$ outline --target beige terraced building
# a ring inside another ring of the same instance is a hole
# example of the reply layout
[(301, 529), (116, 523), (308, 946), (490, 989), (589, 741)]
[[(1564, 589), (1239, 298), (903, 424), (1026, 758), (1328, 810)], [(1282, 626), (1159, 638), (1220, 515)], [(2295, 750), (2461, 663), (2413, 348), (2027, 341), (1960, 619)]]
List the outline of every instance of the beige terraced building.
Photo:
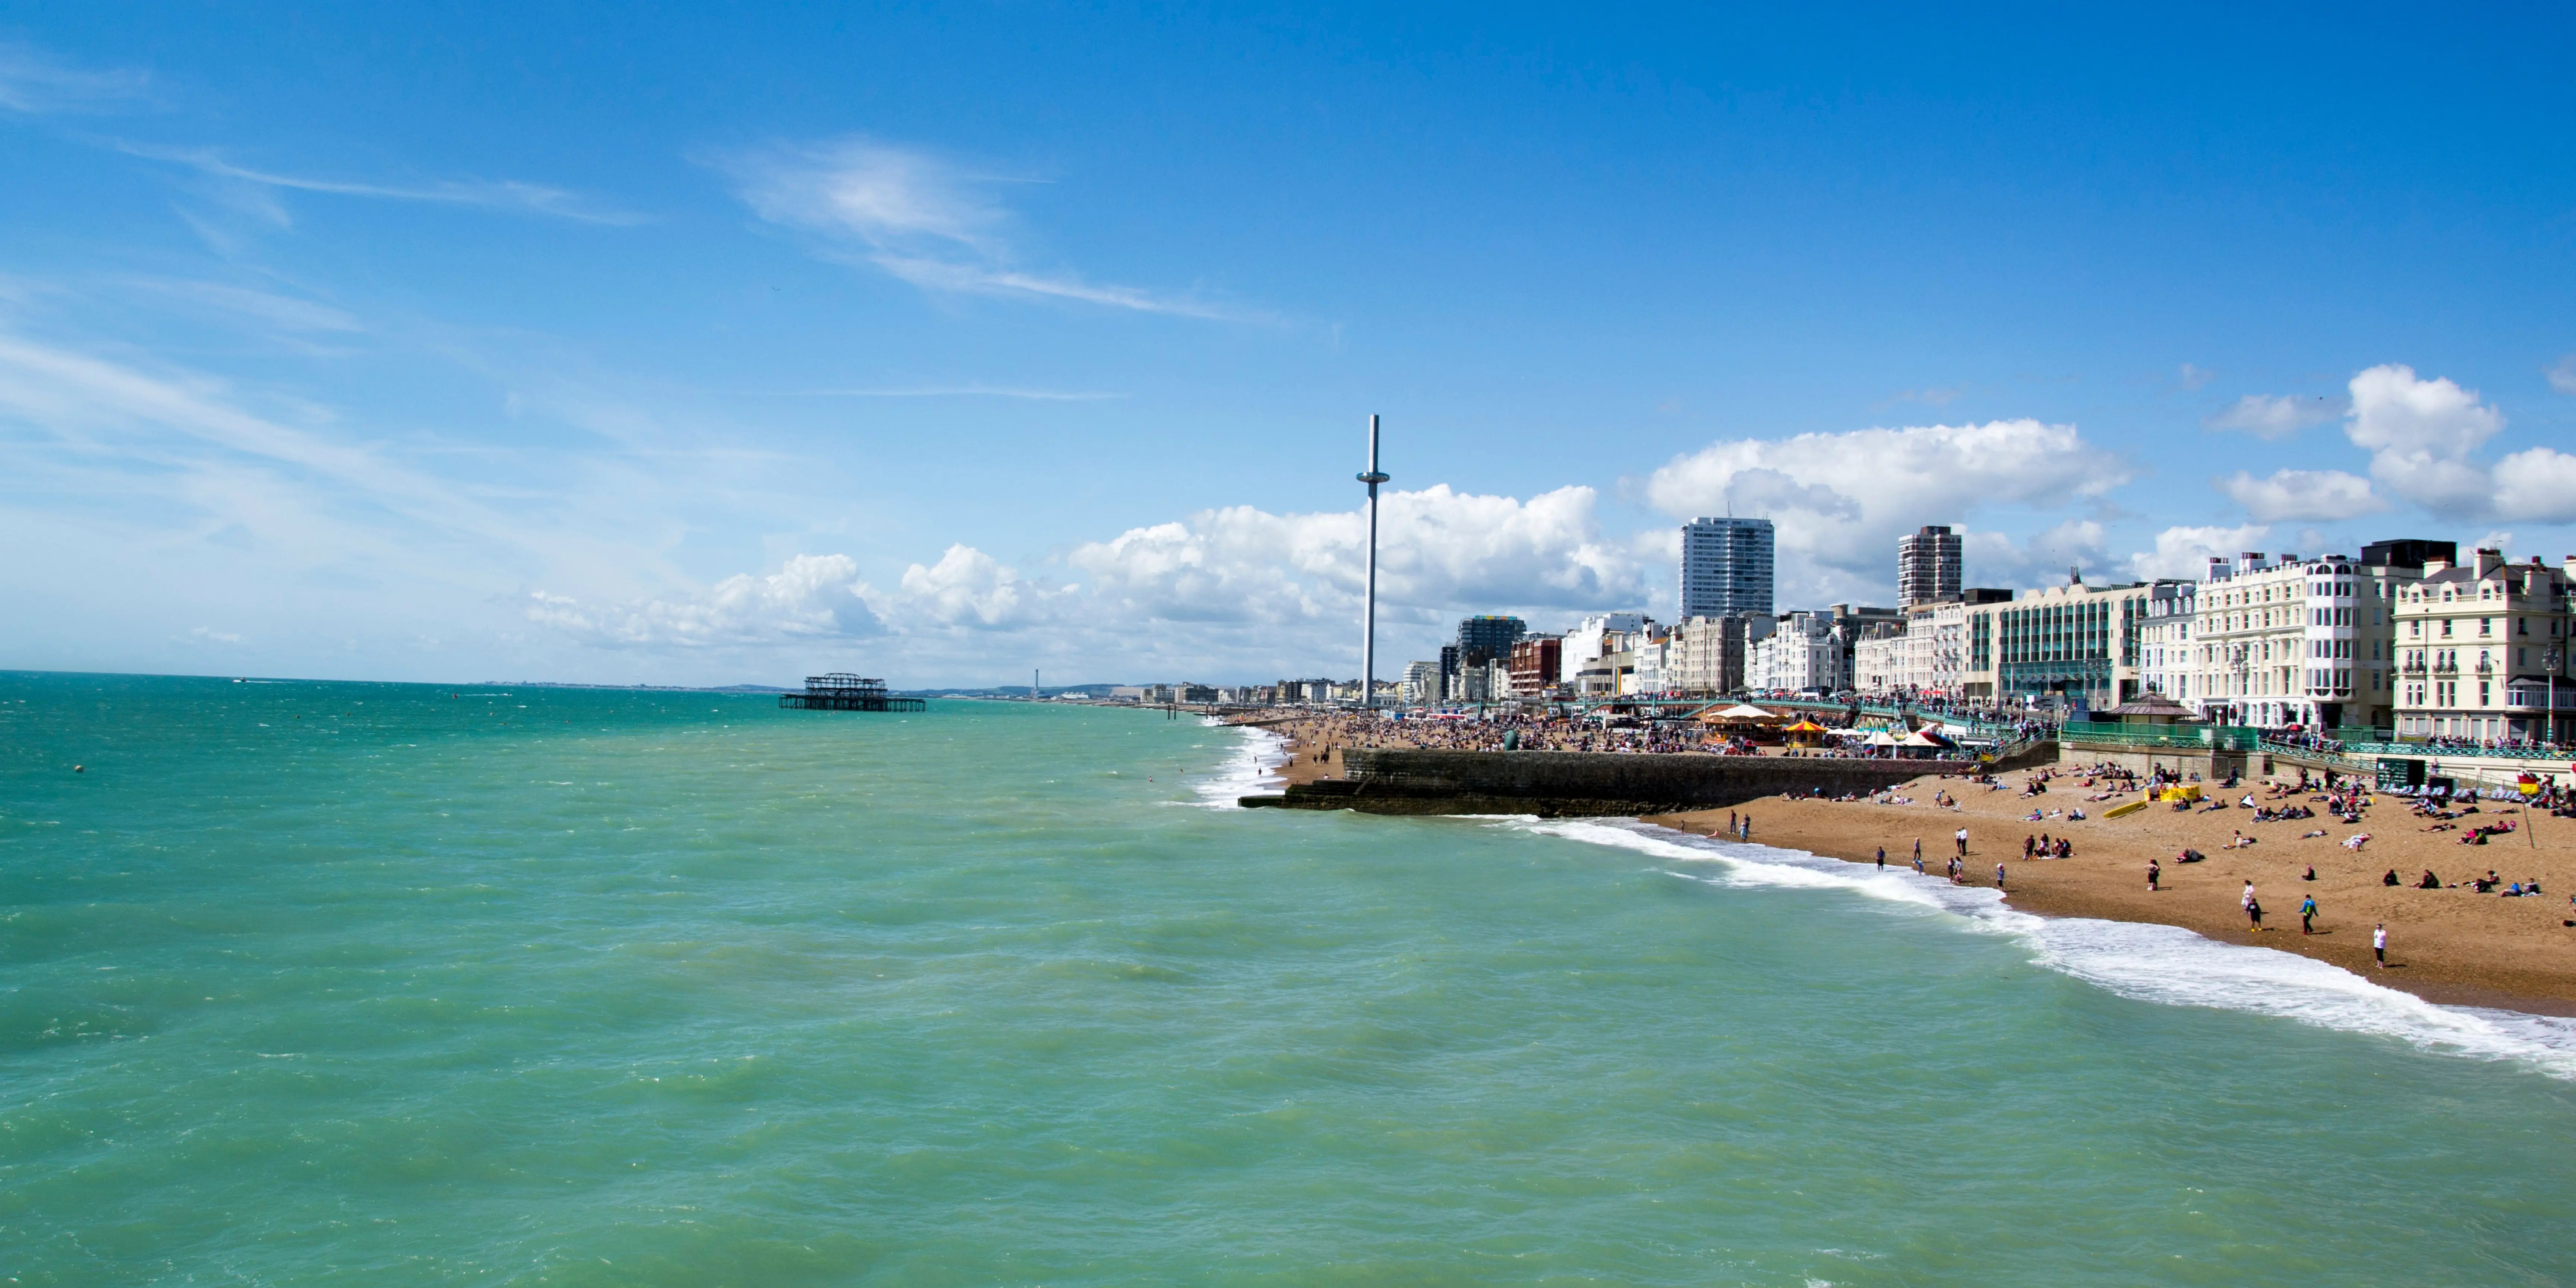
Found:
[(2466, 563), (2430, 562), (2419, 580), (2401, 590), (2395, 605), (2396, 727), (2399, 738), (2451, 737), (2484, 741), (2559, 740), (2576, 730), (2576, 692), (2568, 668), (2571, 580), (2576, 580), (2576, 556), (2553, 568), (2535, 557), (2523, 564), (2508, 563), (2500, 551), (2481, 549)]

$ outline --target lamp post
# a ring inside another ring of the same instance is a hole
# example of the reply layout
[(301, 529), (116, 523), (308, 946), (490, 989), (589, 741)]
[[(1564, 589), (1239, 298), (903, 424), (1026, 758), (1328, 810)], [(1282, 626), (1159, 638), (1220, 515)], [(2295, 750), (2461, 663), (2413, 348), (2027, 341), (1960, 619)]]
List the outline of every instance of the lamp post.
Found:
[(2558, 672), (2564, 664), (2564, 646), (2552, 644), (2544, 649), (2544, 672), (2547, 683), (2547, 708), (2546, 741), (2555, 746), (2559, 741), (2559, 721), (2555, 699), (2555, 682)]
[(1356, 477), (1366, 485), (1368, 501), (1368, 542), (1367, 546), (1364, 620), (1362, 696), (1364, 708), (1374, 709), (1374, 628), (1379, 499), (1379, 487), (1391, 477), (1379, 469), (1379, 416), (1372, 414), (1369, 420), (1368, 470)]

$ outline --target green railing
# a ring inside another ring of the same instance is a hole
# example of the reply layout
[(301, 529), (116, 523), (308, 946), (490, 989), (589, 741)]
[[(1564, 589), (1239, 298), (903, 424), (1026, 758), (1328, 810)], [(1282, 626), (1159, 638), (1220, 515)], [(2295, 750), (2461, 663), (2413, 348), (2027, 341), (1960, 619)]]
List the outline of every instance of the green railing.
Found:
[(2258, 731), (2249, 727), (2132, 725), (2089, 722), (2068, 722), (2058, 730), (2061, 743), (2148, 749), (2252, 751), (2259, 745)]
[(2344, 754), (2365, 757), (2406, 757), (2432, 760), (2481, 758), (2550, 761), (2568, 759), (2576, 753), (2564, 748), (2504, 748), (2432, 746), (2423, 742), (2388, 742), (2345, 743)]
[(2325, 763), (2356, 771), (2369, 769), (2375, 762), (2365, 755), (2354, 752), (2348, 743), (2341, 750), (2328, 751), (2297, 744), (2265, 739), (2259, 744), (2263, 750), (2273, 755), (2312, 762)]

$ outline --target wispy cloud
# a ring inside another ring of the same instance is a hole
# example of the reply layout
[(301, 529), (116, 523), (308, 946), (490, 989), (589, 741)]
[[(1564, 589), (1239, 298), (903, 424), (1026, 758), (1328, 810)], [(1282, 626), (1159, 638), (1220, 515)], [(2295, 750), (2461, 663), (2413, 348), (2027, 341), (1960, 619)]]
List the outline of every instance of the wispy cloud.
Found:
[(787, 391), (773, 396), (796, 397), (900, 398), (950, 398), (983, 397), (1043, 401), (1099, 401), (1126, 398), (1128, 394), (1105, 391), (1054, 390), (973, 385), (888, 388), (860, 388)]
[(129, 155), (187, 166), (209, 176), (266, 189), (518, 211), (598, 224), (631, 225), (647, 222), (645, 215), (592, 205), (588, 199), (564, 189), (518, 181), (443, 180), (415, 186), (317, 178), (256, 169), (230, 162), (217, 149), (165, 147), (119, 141), (112, 146)]
[(143, 291), (254, 319), (281, 330), (301, 332), (352, 332), (364, 329), (356, 318), (342, 310), (308, 300), (215, 282), (156, 278), (132, 278), (129, 284)]
[(1921, 389), (1903, 391), (1877, 405), (1882, 409), (1905, 403), (1917, 403), (1932, 406), (1945, 406), (1965, 394), (1964, 386), (1934, 386)]
[(2551, 387), (2561, 393), (2576, 394), (2576, 354), (2571, 354), (2563, 357), (2546, 369), (2546, 375)]
[(2242, 431), (2267, 439), (2288, 438), (2307, 428), (2333, 420), (2343, 415), (2349, 407), (2347, 401), (2319, 396), (2290, 396), (2246, 395), (2225, 409), (2204, 419), (2204, 426), (2209, 429)]
[(1073, 272), (1031, 269), (1020, 262), (1009, 234), (1014, 219), (993, 191), (1012, 180), (973, 174), (929, 153), (859, 138), (820, 144), (773, 148), (721, 158), (715, 163), (735, 178), (738, 196), (766, 221), (824, 235), (859, 260), (928, 291), (1073, 301), (1132, 311), (1216, 320), (1263, 320), (1264, 314), (1187, 294), (1087, 281)]
[(149, 98), (149, 77), (139, 70), (94, 71), (70, 67), (22, 43), (0, 42), (0, 109), (29, 115), (105, 111), (134, 104)]

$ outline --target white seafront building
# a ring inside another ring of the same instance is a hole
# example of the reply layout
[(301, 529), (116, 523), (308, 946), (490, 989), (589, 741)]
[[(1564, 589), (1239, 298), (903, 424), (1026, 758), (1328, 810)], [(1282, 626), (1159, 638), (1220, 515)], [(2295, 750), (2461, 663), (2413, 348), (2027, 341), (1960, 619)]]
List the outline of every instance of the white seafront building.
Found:
[(2195, 596), (2187, 655), (2193, 674), (2166, 679), (2189, 692), (2170, 695), (2214, 721), (2267, 727), (2392, 728), (2401, 696), (2397, 674), (2397, 607), (2429, 566), (2449, 568), (2458, 548), (2448, 541), (2379, 541), (2363, 548), (2361, 556), (2329, 555), (2306, 559), (2245, 551), (2234, 560), (2214, 559)]

